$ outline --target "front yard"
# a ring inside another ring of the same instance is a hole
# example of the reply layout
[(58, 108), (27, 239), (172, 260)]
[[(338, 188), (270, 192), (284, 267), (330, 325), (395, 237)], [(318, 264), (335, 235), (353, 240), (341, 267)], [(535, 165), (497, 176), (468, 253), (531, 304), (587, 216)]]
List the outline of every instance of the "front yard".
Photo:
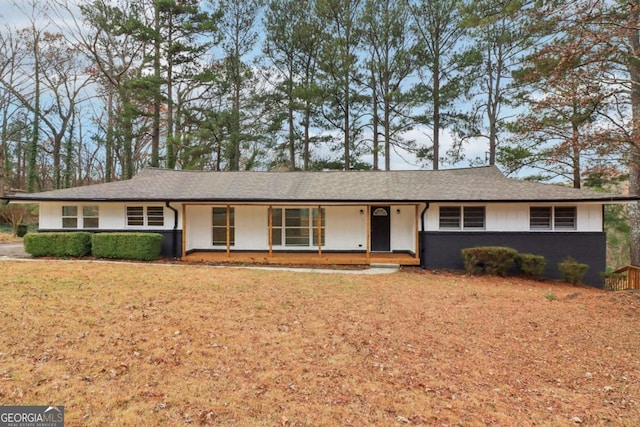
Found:
[(609, 293), (595, 289), (511, 278), (478, 278), (408, 269), (392, 275), (369, 276), (234, 269), (179, 265), (150, 265), (39, 261), (0, 261), (0, 405), (65, 405), (66, 426), (211, 425), (509, 425), (636, 425), (640, 424), (640, 292)]

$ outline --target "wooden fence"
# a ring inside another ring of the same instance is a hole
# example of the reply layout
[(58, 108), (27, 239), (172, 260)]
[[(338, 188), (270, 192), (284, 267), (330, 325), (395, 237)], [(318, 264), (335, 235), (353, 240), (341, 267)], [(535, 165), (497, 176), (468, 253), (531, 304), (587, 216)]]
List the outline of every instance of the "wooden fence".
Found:
[(614, 291), (619, 290), (640, 290), (640, 267), (632, 266), (626, 266), (615, 271), (609, 274), (605, 277), (605, 289)]

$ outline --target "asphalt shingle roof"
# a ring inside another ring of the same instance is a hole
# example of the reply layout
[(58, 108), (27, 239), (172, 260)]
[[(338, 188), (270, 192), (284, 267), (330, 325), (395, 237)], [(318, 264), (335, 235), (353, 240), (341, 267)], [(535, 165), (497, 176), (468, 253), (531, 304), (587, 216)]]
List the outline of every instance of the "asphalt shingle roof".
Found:
[(637, 200), (638, 196), (627, 196), (576, 189), (554, 184), (543, 184), (507, 178), (495, 167), (471, 168), (433, 171), (417, 170), (408, 171), (294, 172), (212, 172), (145, 169), (130, 180), (36, 193), (14, 195), (9, 200), (54, 201), (139, 201), (264, 202), (496, 202), (573, 201), (610, 201)]

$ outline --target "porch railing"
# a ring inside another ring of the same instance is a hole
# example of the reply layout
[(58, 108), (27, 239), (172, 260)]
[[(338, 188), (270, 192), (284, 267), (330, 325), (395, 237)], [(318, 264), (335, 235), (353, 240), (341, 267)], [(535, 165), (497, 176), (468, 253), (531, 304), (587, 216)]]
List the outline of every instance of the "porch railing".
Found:
[(609, 274), (605, 277), (605, 289), (614, 291), (621, 290), (640, 290), (640, 267), (632, 266), (626, 266), (615, 271)]

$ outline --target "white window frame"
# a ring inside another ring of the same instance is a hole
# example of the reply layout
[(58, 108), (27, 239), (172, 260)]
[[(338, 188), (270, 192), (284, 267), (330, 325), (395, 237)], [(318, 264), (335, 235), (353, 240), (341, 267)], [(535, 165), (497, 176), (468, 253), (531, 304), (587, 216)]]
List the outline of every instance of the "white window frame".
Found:
[[(77, 205), (63, 205), (61, 208), (61, 225), (62, 229), (79, 229), (80, 223), (79, 214), (80, 210)], [(65, 219), (75, 219), (75, 226), (65, 226)], [(66, 208), (71, 208), (75, 209), (75, 215), (70, 214), (68, 213), (65, 215)]]
[[(99, 229), (99, 217), (100, 219), (99, 210), (99, 205), (84, 205), (80, 208), (82, 208), (82, 229)], [(93, 220), (94, 218), (96, 221), (96, 226), (86, 226), (87, 220)], [(95, 215), (87, 215), (87, 208), (95, 208)]]
[[(554, 230), (563, 230), (570, 231), (577, 230), (578, 214), (577, 206), (555, 206), (553, 210), (554, 212), (553, 222)], [(565, 210), (573, 209), (573, 214), (571, 217), (565, 216), (559, 216), (557, 210), (560, 209), (567, 209)], [(560, 222), (566, 220), (567, 218), (571, 220), (571, 224), (567, 226)]]
[[(92, 229), (98, 229), (100, 224), (99, 205), (92, 204), (90, 205), (79, 204), (81, 205), (67, 204), (66, 205), (62, 205), (61, 210), (62, 229), (75, 230)], [(95, 227), (86, 225), (87, 219), (94, 219), (98, 222)], [(96, 208), (96, 215), (86, 215), (86, 208)], [(75, 219), (75, 226), (65, 226), (65, 219)], [(75, 209), (75, 215), (65, 214), (65, 208), (71, 208)]]
[(146, 212), (145, 219), (147, 227), (164, 227), (165, 223), (164, 224), (165, 214), (164, 206), (146, 206)]
[[(145, 229), (149, 229), (164, 228), (165, 222), (165, 213), (164, 206), (160, 205), (127, 205), (124, 212), (125, 218), (125, 224), (126, 228)], [(160, 208), (162, 211), (162, 225), (154, 221), (161, 217), (157, 215), (149, 215), (149, 209), (155, 210)], [(130, 225), (130, 218), (141, 218), (141, 224)], [(129, 215), (129, 209), (141, 209), (141, 213), (138, 215)]]
[[(438, 216), (438, 228), (442, 231), (481, 231), (486, 230), (486, 206), (482, 205), (451, 205), (449, 206), (440, 206)], [(482, 226), (473, 226), (467, 225), (467, 219), (473, 217), (466, 210), (477, 209), (483, 211), (482, 220)], [(443, 225), (443, 210), (448, 211), (448, 215), (444, 217), (446, 223), (447, 219), (451, 224), (454, 220), (457, 224), (452, 226)], [(455, 213), (458, 215), (451, 215)]]
[[(318, 230), (317, 225), (318, 211), (318, 207), (290, 207), (278, 206), (271, 209), (268, 214), (275, 216), (275, 211), (280, 211), (280, 220), (278, 225), (273, 225), (274, 221), (272, 220), (271, 232), (275, 234), (279, 232), (280, 238), (280, 245), (272, 242), (276, 239), (271, 238), (272, 246), (280, 248), (298, 248), (302, 249), (307, 248), (318, 248)], [(287, 211), (292, 211), (295, 210), (307, 210), (308, 225), (287, 225)], [(308, 242), (306, 245), (302, 244), (287, 244), (287, 230), (308, 230)], [(323, 206), (320, 211), (321, 219), (321, 231), (322, 247), (326, 247), (326, 210)]]
[[(227, 245), (226, 231), (227, 227), (227, 217), (229, 220), (229, 225), (230, 233), (229, 246), (231, 247), (235, 246), (235, 208), (231, 207), (227, 208), (226, 206), (214, 206), (211, 210), (211, 223), (212, 227), (211, 242), (213, 247), (226, 247)], [(224, 210), (224, 224), (220, 225), (215, 225), (215, 209)], [(223, 243), (217, 243), (214, 237), (216, 229), (220, 230), (221, 228), (225, 234), (225, 238)]]
[[(573, 231), (577, 230), (578, 216), (578, 210), (576, 205), (560, 205), (558, 206), (547, 205), (543, 206), (529, 206), (529, 231)], [(532, 226), (532, 209), (549, 209), (549, 214), (548, 221), (549, 225), (545, 227), (537, 226), (536, 227)], [(557, 210), (573, 210), (573, 216), (571, 217), (557, 214)], [(568, 226), (562, 224), (568, 217), (572, 223)]]

